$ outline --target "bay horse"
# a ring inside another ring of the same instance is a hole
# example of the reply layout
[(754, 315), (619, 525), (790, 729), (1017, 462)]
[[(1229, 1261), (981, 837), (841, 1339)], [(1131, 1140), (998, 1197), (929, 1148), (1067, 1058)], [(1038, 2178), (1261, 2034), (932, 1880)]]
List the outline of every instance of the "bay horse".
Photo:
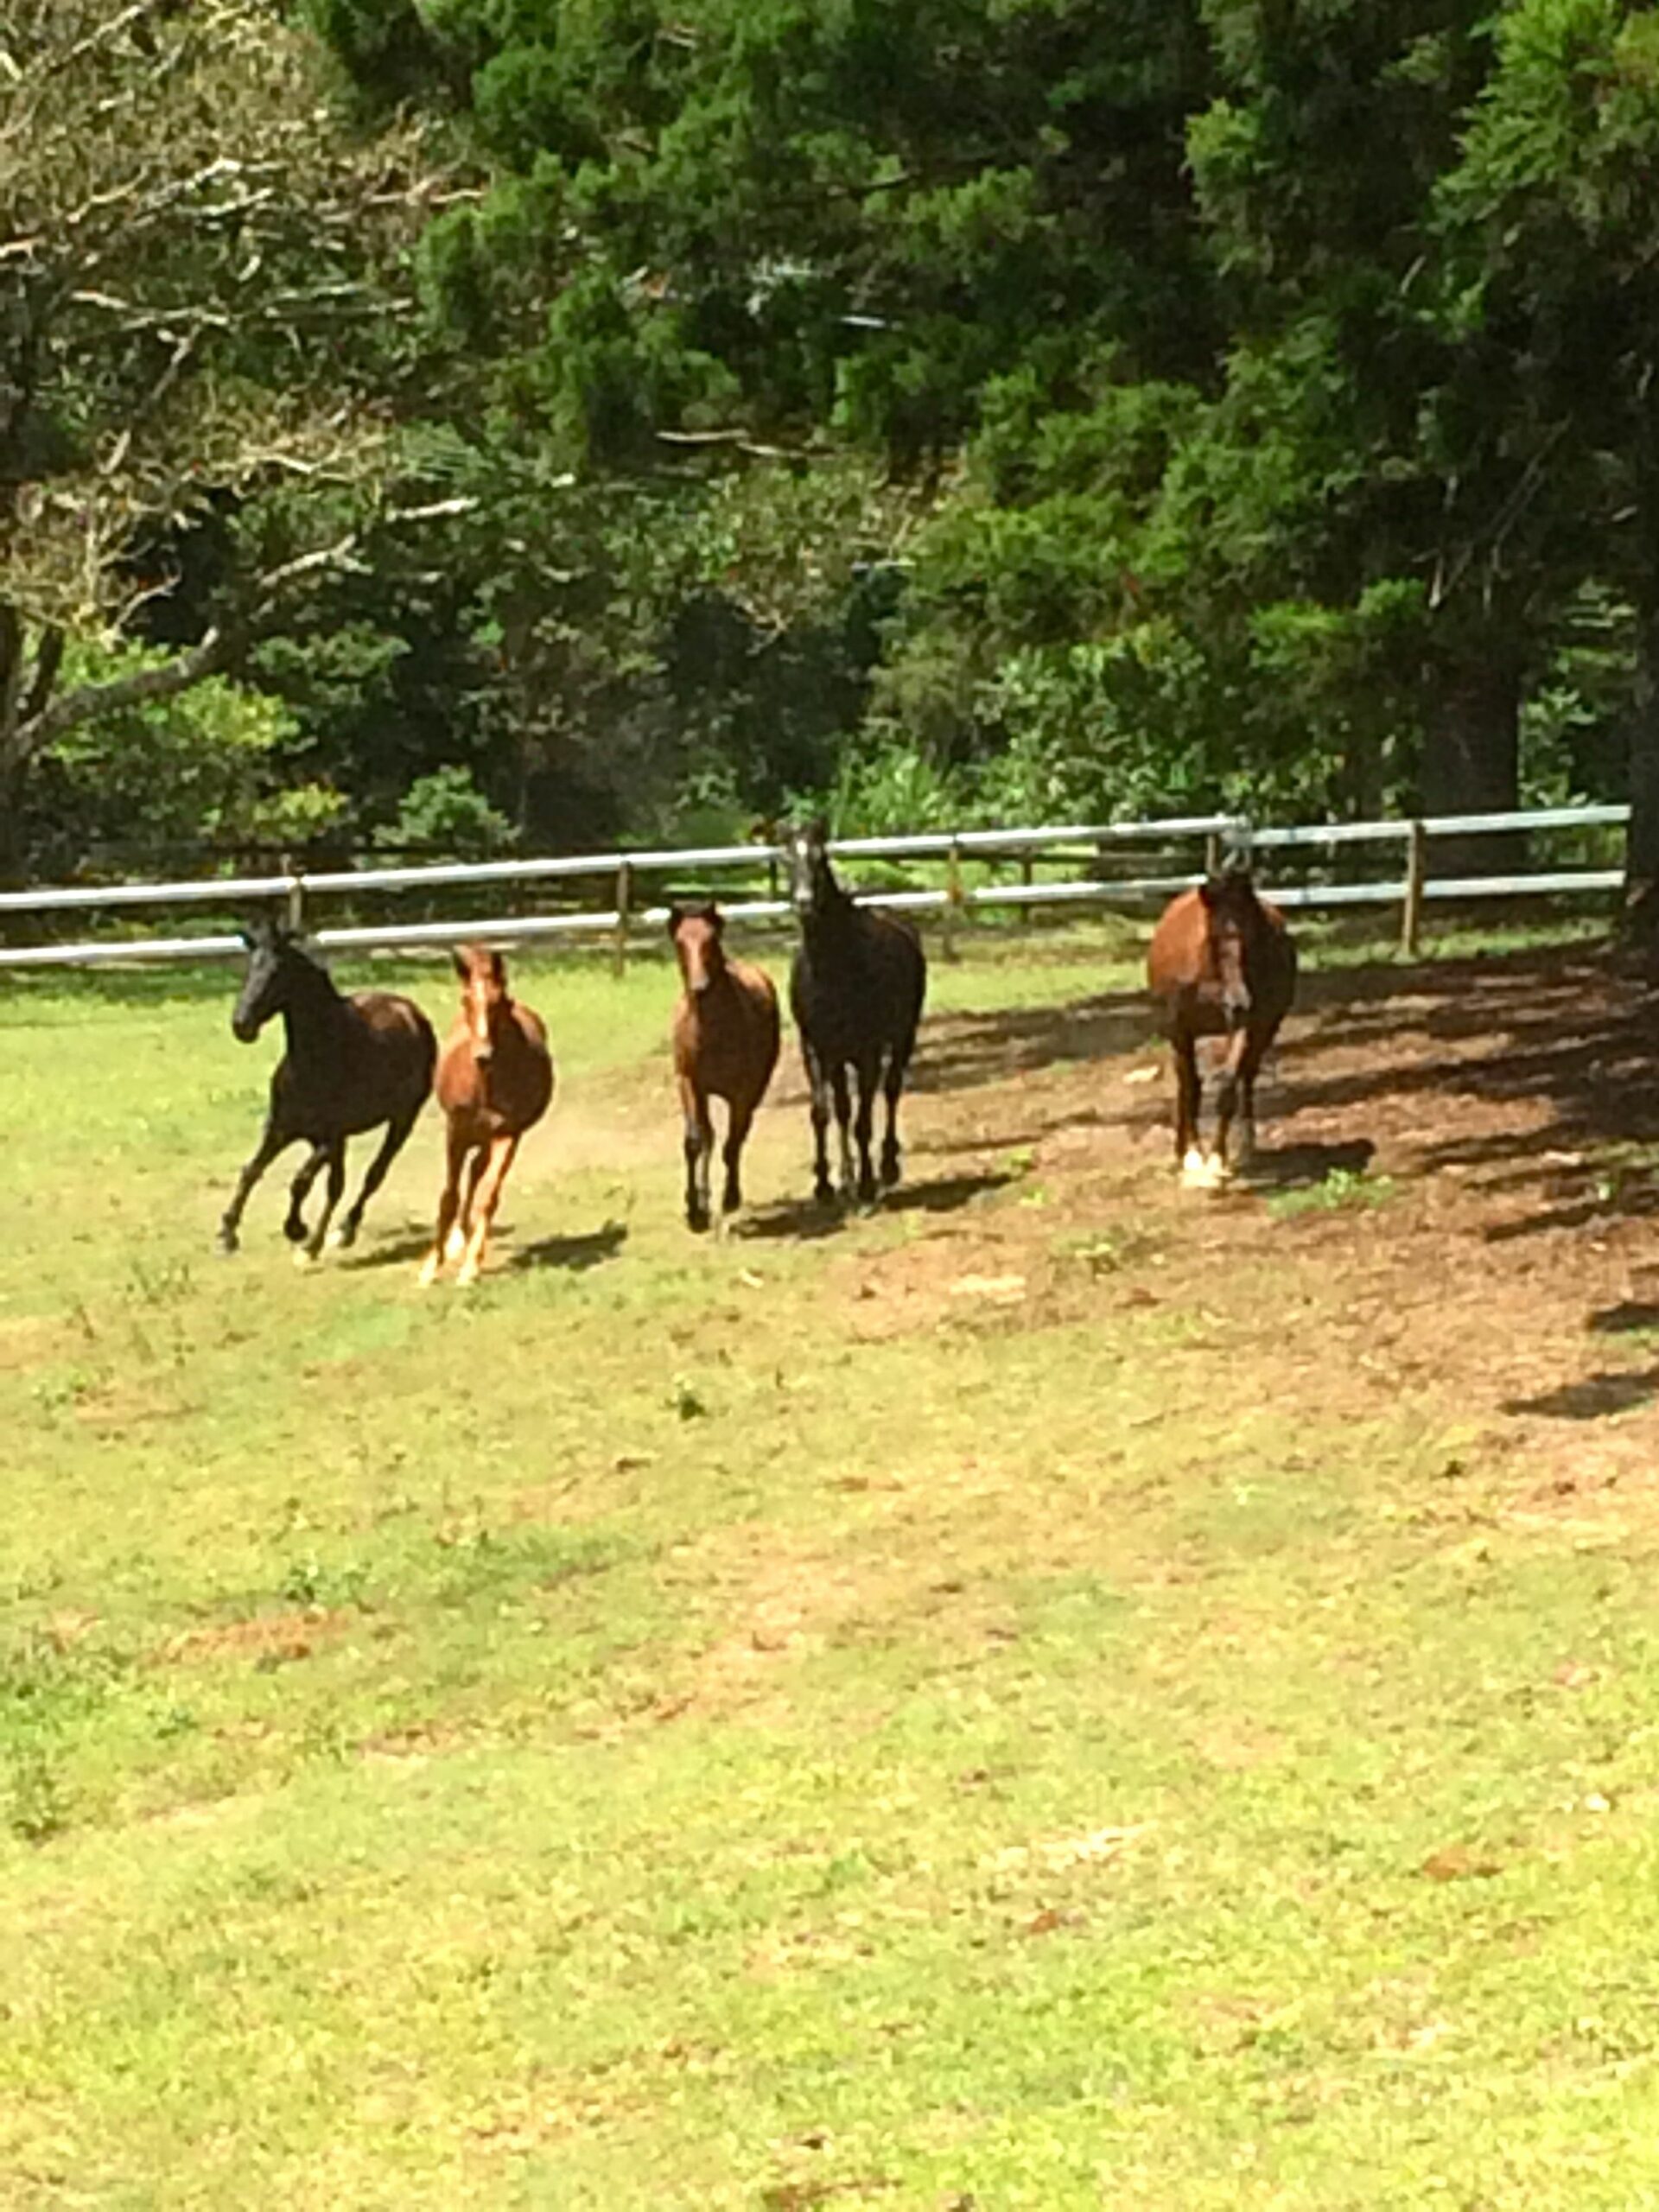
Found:
[[(283, 1020), (287, 1048), (271, 1078), (267, 1120), (259, 1144), (244, 1169), (218, 1232), (219, 1248), (227, 1255), (238, 1249), (239, 1222), (250, 1193), (271, 1161), (292, 1143), (304, 1139), (312, 1150), (293, 1181), (284, 1229), (300, 1265), (316, 1259), (344, 1186), (346, 1138), (385, 1126), (385, 1136), (334, 1238), (342, 1247), (354, 1242), (364, 1210), (409, 1135), (431, 1088), (437, 1046), (432, 1027), (414, 1001), (399, 995), (367, 990), (346, 997), (293, 932), (279, 921), (264, 917), (239, 933), (250, 958), (232, 1020), (232, 1033), (245, 1045), (278, 1013)], [(326, 1165), (328, 1174), (322, 1211), (308, 1231), (302, 1210), (312, 1185)]]
[(722, 919), (714, 901), (671, 905), (667, 929), (677, 961), (683, 989), (672, 1021), (672, 1052), (683, 1116), (686, 1224), (696, 1232), (707, 1229), (710, 1220), (710, 1181), (715, 1133), (709, 1105), (711, 1096), (725, 1100), (728, 1109), (722, 1212), (734, 1212), (741, 1204), (740, 1168), (742, 1148), (779, 1056), (780, 1023), (776, 991), (769, 976), (755, 965), (729, 958), (724, 948)]
[[(1240, 1122), (1240, 1157), (1247, 1157), (1255, 1140), (1255, 1084), (1261, 1062), (1294, 1000), (1297, 967), (1295, 947), (1280, 910), (1258, 897), (1248, 870), (1232, 868), (1173, 899), (1156, 926), (1148, 951), (1148, 982), (1175, 1054), (1178, 1084), (1175, 1140), (1178, 1165), (1185, 1182), (1214, 1187), (1234, 1173), (1228, 1143), (1235, 1115)], [(1202, 1085), (1197, 1061), (1196, 1039), (1215, 1034), (1226, 1039), (1217, 1081), (1214, 1149), (1206, 1156), (1198, 1140)]]
[(880, 1084), (887, 1100), (887, 1131), (880, 1154), (881, 1182), (891, 1186), (900, 1179), (900, 1150), (897, 1132), (898, 1107), (925, 997), (926, 963), (917, 931), (906, 919), (858, 905), (836, 878), (827, 851), (828, 827), (822, 820), (784, 832), (783, 849), (801, 938), (791, 965), (790, 995), (809, 1083), (815, 1146), (815, 1196), (821, 1204), (834, 1198), (826, 1155), (831, 1100), (839, 1128), (842, 1192), (854, 1188), (849, 1068), (856, 1077), (857, 1196), (861, 1204), (873, 1203), (877, 1189), (870, 1148), (876, 1089)]
[(471, 945), (457, 948), (451, 957), (461, 988), (461, 1012), (443, 1047), (436, 1075), (436, 1093), (447, 1121), (446, 1176), (438, 1211), (434, 1242), (419, 1271), (423, 1287), (435, 1281), (445, 1259), (460, 1262), (457, 1285), (470, 1286), (480, 1271), (501, 1191), (524, 1134), (544, 1116), (553, 1095), (555, 1075), (544, 1025), (531, 1008), (510, 996), (502, 954), (486, 947)]

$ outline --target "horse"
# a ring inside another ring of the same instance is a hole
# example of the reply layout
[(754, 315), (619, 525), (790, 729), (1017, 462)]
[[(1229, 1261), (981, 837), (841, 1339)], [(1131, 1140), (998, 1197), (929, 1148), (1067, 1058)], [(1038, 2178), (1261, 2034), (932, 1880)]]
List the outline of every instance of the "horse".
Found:
[[(284, 1230), (302, 1266), (317, 1258), (344, 1186), (346, 1139), (384, 1126), (386, 1135), (333, 1240), (342, 1248), (354, 1242), (365, 1208), (403, 1147), (431, 1089), (437, 1041), (427, 1018), (407, 996), (372, 991), (345, 996), (296, 935), (281, 922), (266, 917), (239, 932), (250, 958), (232, 1019), (232, 1033), (241, 1043), (251, 1043), (273, 1014), (283, 1016), (287, 1048), (272, 1077), (265, 1129), (221, 1220), (217, 1243), (226, 1255), (238, 1249), (239, 1222), (250, 1192), (274, 1158), (302, 1138), (313, 1148), (293, 1181)], [(309, 1231), (302, 1211), (312, 1185), (326, 1164), (328, 1173), (323, 1210)]]
[(673, 1061), (682, 1108), (686, 1174), (685, 1217), (692, 1231), (707, 1230), (710, 1218), (710, 1176), (715, 1135), (709, 1100), (721, 1097), (728, 1106), (722, 1212), (734, 1212), (741, 1204), (739, 1163), (754, 1113), (766, 1090), (779, 1057), (781, 1030), (777, 995), (770, 977), (758, 967), (728, 957), (723, 944), (723, 921), (714, 901), (671, 905), (667, 922), (683, 987), (671, 1027)]
[[(1240, 1158), (1247, 1158), (1255, 1141), (1255, 1082), (1262, 1058), (1294, 1001), (1297, 968), (1295, 946), (1280, 910), (1258, 897), (1248, 870), (1232, 868), (1173, 899), (1156, 926), (1148, 951), (1148, 982), (1174, 1052), (1179, 1082), (1174, 1144), (1179, 1171), (1187, 1183), (1212, 1188), (1234, 1173), (1228, 1141), (1236, 1113), (1240, 1122)], [(1221, 1034), (1226, 1040), (1216, 1084), (1215, 1150), (1206, 1157), (1198, 1141), (1202, 1084), (1197, 1064), (1196, 1039)]]
[(461, 988), (461, 1011), (439, 1058), (435, 1088), (447, 1122), (446, 1174), (433, 1242), (418, 1274), (423, 1287), (434, 1282), (445, 1259), (460, 1261), (456, 1283), (463, 1287), (474, 1281), (486, 1257), (489, 1232), (505, 1181), (524, 1134), (543, 1116), (554, 1095), (555, 1072), (544, 1026), (537, 1014), (508, 994), (505, 961), (499, 951), (473, 944), (454, 950), (453, 962)]
[(898, 1109), (925, 996), (926, 963), (918, 935), (906, 919), (859, 906), (836, 880), (827, 853), (827, 826), (820, 820), (785, 832), (783, 848), (801, 938), (791, 964), (790, 997), (809, 1082), (815, 1145), (815, 1196), (820, 1204), (833, 1200), (825, 1143), (832, 1096), (840, 1134), (842, 1192), (854, 1187), (848, 1068), (857, 1077), (857, 1196), (861, 1205), (874, 1203), (877, 1188), (870, 1148), (876, 1088), (880, 1083), (887, 1100), (887, 1130), (880, 1157), (881, 1182), (889, 1187), (900, 1179), (900, 1150), (897, 1132)]

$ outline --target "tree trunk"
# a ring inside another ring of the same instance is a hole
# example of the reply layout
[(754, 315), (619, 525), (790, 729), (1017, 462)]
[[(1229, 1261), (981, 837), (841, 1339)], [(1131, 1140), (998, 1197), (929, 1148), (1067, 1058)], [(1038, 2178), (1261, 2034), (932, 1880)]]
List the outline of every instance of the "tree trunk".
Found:
[[(1465, 658), (1443, 659), (1435, 664), (1421, 772), (1422, 806), (1427, 816), (1452, 816), (1514, 811), (1519, 805), (1519, 671), (1512, 657), (1500, 650), (1476, 651)], [(1508, 872), (1525, 857), (1522, 835), (1435, 837), (1430, 847), (1430, 869), (1433, 875), (1474, 875)]]
[[(1632, 811), (1627, 837), (1624, 930), (1626, 936), (1645, 946), (1659, 950), (1659, 603), (1639, 604), (1637, 613), (1634, 698), (1629, 734), (1627, 797)], [(1652, 579), (1652, 599), (1659, 601), (1659, 579)]]

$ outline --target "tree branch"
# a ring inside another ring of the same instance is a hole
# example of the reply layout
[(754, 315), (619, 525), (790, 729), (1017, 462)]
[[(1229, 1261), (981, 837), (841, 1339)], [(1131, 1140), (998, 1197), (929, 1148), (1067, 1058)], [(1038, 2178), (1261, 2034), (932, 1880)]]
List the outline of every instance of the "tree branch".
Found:
[(231, 648), (229, 633), (214, 626), (196, 646), (162, 667), (149, 669), (100, 683), (85, 685), (61, 696), (16, 726), (15, 742), (17, 752), (27, 759), (59, 734), (89, 720), (133, 705), (151, 702), (179, 695), (223, 667)]

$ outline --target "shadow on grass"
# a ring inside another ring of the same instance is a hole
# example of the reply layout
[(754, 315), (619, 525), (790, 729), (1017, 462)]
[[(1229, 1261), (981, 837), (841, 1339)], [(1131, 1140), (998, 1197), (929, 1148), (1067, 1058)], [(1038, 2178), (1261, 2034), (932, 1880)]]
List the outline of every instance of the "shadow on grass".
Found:
[(1659, 1397), (1659, 1367), (1639, 1370), (1612, 1370), (1599, 1372), (1530, 1398), (1504, 1401), (1503, 1411), (1513, 1414), (1535, 1414), (1554, 1419), (1583, 1421), (1605, 1418), (1638, 1408)]
[(1615, 1306), (1592, 1313), (1586, 1325), (1590, 1333), (1604, 1335), (1636, 1334), (1659, 1331), (1659, 1302), (1626, 1300)]
[[(550, 1236), (512, 1250), (505, 1257), (505, 1266), (516, 1271), (547, 1268), (581, 1272), (618, 1256), (629, 1234), (626, 1224), (613, 1219), (596, 1230), (579, 1234)], [(431, 1243), (430, 1230), (409, 1230), (378, 1244), (371, 1251), (349, 1256), (340, 1262), (346, 1269), (372, 1269), (413, 1264), (424, 1257)], [(492, 1233), (492, 1252), (514, 1245), (514, 1231), (509, 1225)]]
[(1243, 1173), (1249, 1185), (1266, 1192), (1315, 1188), (1337, 1173), (1360, 1176), (1367, 1171), (1376, 1149), (1370, 1139), (1362, 1138), (1339, 1142), (1305, 1142), (1259, 1149)]
[(855, 1205), (845, 1205), (838, 1198), (824, 1204), (812, 1198), (791, 1200), (753, 1211), (734, 1225), (730, 1234), (739, 1238), (815, 1241), (835, 1235), (860, 1218), (872, 1218), (878, 1213), (949, 1212), (1017, 1179), (1011, 1172), (997, 1170), (941, 1178), (903, 1186), (885, 1195), (866, 1216)]
[(629, 1230), (626, 1223), (612, 1218), (598, 1230), (584, 1233), (543, 1237), (514, 1252), (509, 1263), (512, 1269), (559, 1268), (570, 1272), (582, 1272), (617, 1257), (628, 1239)]

